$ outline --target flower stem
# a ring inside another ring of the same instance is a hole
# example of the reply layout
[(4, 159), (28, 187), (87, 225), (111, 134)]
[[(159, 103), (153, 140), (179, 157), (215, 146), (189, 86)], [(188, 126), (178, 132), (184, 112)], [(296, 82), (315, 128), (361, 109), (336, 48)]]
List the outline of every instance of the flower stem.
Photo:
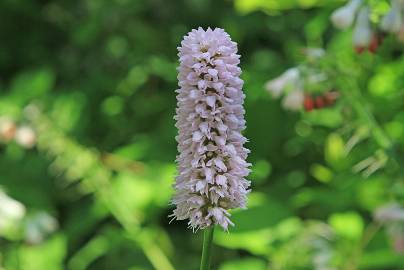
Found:
[(210, 261), (211, 255), (212, 243), (214, 232), (214, 226), (210, 226), (204, 230), (204, 237), (202, 255), (200, 267), (200, 270), (209, 270), (210, 268)]

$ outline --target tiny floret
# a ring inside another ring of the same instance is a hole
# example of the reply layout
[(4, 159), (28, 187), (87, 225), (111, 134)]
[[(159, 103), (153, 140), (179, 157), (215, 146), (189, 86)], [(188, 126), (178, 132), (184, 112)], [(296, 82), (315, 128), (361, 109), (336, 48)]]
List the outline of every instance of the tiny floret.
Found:
[(174, 219), (181, 220), (189, 219), (188, 226), (194, 230), (202, 229), (217, 224), (225, 230), (231, 225), (229, 209), (246, 207), (247, 194), (249, 190), (250, 183), (246, 178), (250, 172), (249, 168), (250, 164), (245, 161), (250, 150), (242, 147), (247, 140), (241, 133), (245, 126), (243, 102), (245, 97), (242, 91), (243, 82), (240, 78), (241, 70), (238, 66), (240, 57), (237, 53), (237, 45), (223, 29), (206, 29), (199, 28), (190, 32), (183, 40), (178, 54), (180, 62), (178, 79), (179, 88), (177, 94), (176, 126), (179, 131), (176, 139), (178, 143), (178, 175), (174, 186), (175, 192), (173, 203), (177, 206), (172, 215)]

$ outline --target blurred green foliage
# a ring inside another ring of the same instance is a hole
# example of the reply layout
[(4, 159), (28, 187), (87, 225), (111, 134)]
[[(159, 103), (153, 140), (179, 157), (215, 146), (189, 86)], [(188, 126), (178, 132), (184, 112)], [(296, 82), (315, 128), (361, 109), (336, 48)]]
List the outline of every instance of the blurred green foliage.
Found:
[[(202, 0), (169, 1), (111, 0), (58, 1), (2, 0), (0, 4), (0, 117), (9, 117), (17, 126), (28, 125), (36, 132), (36, 145), (32, 148), (22, 146), (14, 141), (3, 140), (0, 146), (0, 185), (5, 194), (0, 209), (0, 269), (15, 270), (145, 269), (180, 270), (198, 269), (202, 235), (186, 229), (186, 222), (169, 222), (171, 190), (175, 175), (176, 133), (174, 126), (177, 48), (184, 34), (196, 27), (222, 27), (238, 42), (245, 85), (248, 148), (252, 151), (249, 159), (252, 164), (252, 187), (248, 210), (233, 210), (232, 219), (236, 225), (229, 233), (216, 230), (212, 269), (331, 270), (375, 269), (386, 270), (404, 269), (404, 257), (394, 245), (394, 236), (372, 219), (373, 211), (392, 200), (404, 203), (404, 178), (401, 166), (404, 146), (404, 61), (402, 45), (389, 36), (376, 55), (355, 55), (351, 47), (351, 31), (336, 32), (329, 22), (329, 15), (342, 1), (291, 0), (285, 1), (244, 0), (226, 1)], [(308, 113), (287, 112), (263, 90), (264, 83), (288, 68), (304, 61), (300, 50), (305, 47), (326, 47), (327, 55), (322, 68), (332, 75), (330, 82), (343, 94), (335, 107)], [(380, 168), (371, 174), (363, 160), (379, 162)], [(375, 10), (380, 13), (385, 12), (387, 4), (382, 0)], [(1, 221), (12, 217), (12, 226)]]

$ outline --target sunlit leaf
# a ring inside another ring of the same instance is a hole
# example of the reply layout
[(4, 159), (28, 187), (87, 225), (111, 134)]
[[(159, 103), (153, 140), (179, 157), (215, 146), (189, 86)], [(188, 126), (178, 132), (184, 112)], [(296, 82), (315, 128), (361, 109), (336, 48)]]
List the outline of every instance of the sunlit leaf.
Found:
[(364, 227), (364, 222), (361, 216), (354, 212), (348, 212), (344, 213), (338, 213), (332, 214), (329, 218), (329, 222), (337, 234), (348, 239), (354, 240), (358, 240), (362, 235)]
[(263, 204), (249, 208), (250, 209), (242, 210), (238, 211), (232, 214), (232, 220), (237, 226), (230, 231), (233, 233), (238, 233), (255, 230), (267, 228), (275, 225), (279, 222), (288, 217), (291, 216), (291, 212), (285, 205), (278, 201), (273, 200), (269, 200)]
[(37, 70), (27, 71), (18, 75), (16, 78), (14, 78), (10, 86), (13, 100), (18, 103), (22, 105), (31, 100), (35, 98), (41, 97), (52, 89), (54, 85), (55, 81), (55, 75), (53, 71), (49, 69), (39, 69)]
[(343, 119), (339, 111), (335, 109), (324, 109), (320, 110), (316, 110), (309, 113), (306, 113), (304, 117), (309, 122), (314, 125), (327, 127), (331, 128), (335, 128), (342, 124)]
[(335, 133), (331, 133), (327, 138), (325, 145), (324, 151), (325, 159), (329, 165), (336, 169), (341, 169), (345, 167), (346, 161), (346, 157), (344, 149), (345, 148), (345, 144), (342, 138), (339, 134)]
[[(20, 264), (19, 268), (23, 270), (38, 270), (49, 269), (60, 270), (64, 269), (63, 266), (63, 261), (67, 251), (66, 246), (66, 240), (64, 236), (58, 233), (48, 240), (38, 245), (29, 246), (27, 245), (21, 247), (19, 251), (20, 260)], [(10, 267), (10, 269), (15, 269), (14, 267)]]
[(326, 167), (319, 164), (313, 164), (310, 169), (312, 176), (319, 181), (325, 183), (329, 182), (332, 180), (333, 174), (331, 170)]
[(219, 268), (219, 270), (242, 270), (247, 269), (262, 270), (266, 270), (267, 268), (267, 263), (264, 261), (259, 259), (251, 258), (246, 258), (248, 259), (237, 260), (223, 263)]

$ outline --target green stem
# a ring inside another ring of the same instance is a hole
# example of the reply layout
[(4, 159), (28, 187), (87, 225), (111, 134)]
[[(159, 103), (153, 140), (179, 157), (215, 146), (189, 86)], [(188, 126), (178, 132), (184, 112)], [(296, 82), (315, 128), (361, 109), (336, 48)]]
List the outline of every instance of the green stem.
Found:
[(153, 265), (155, 269), (164, 270), (174, 270), (174, 268), (166, 256), (160, 248), (157, 243), (154, 242), (153, 239), (146, 239), (146, 242), (145, 242), (140, 245), (142, 249), (146, 256), (152, 264)]
[(214, 232), (214, 226), (210, 226), (204, 230), (204, 235), (203, 248), (201, 262), (200, 266), (200, 270), (209, 270), (210, 268), (210, 261), (211, 255), (212, 243)]

